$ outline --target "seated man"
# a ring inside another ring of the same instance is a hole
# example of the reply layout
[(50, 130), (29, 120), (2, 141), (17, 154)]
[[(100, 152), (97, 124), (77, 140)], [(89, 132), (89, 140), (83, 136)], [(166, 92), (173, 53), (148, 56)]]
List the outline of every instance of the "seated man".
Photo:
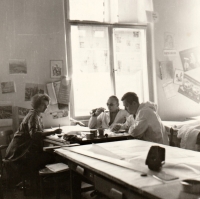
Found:
[(149, 101), (145, 103), (141, 103), (140, 105), (138, 97), (134, 92), (127, 92), (122, 98), (123, 104), (125, 108), (130, 114), (125, 124), (115, 124), (112, 129), (116, 131), (120, 129), (127, 129), (129, 133), (130, 134), (135, 138), (147, 141), (155, 142), (157, 143), (169, 145), (168, 137), (166, 131), (158, 114), (157, 113), (157, 107), (154, 103)]
[(126, 110), (121, 110), (119, 107), (119, 101), (117, 97), (115, 96), (110, 96), (107, 102), (107, 106), (109, 110), (110, 111), (105, 111), (105, 108), (99, 107), (101, 108), (94, 109), (91, 117), (88, 124), (89, 128), (101, 128), (105, 129), (112, 128), (113, 125), (117, 123), (122, 123), (122, 124), (126, 121), (126, 117), (130, 115), (129, 114)]

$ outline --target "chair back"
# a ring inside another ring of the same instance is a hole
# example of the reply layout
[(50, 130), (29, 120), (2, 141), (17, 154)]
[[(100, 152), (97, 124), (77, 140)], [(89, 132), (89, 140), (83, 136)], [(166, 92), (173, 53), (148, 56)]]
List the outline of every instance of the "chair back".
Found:
[(13, 133), (13, 130), (2, 130), (4, 131), (0, 131), (0, 142), (1, 140), (0, 145), (0, 174), (2, 174), (3, 168), (2, 163), (3, 165), (3, 158), (5, 154), (6, 149), (11, 141), (11, 137)]

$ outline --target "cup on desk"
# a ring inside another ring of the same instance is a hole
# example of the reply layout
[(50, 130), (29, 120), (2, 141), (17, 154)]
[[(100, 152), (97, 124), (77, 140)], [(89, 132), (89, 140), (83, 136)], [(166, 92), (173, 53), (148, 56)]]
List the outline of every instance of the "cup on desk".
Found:
[(92, 133), (86, 133), (86, 139), (89, 140), (95, 139), (94, 138), (94, 134)]
[(97, 130), (95, 129), (90, 129), (90, 133), (94, 134), (94, 137), (97, 137)]
[(104, 135), (104, 129), (102, 128), (100, 128), (98, 129), (99, 137), (103, 137)]

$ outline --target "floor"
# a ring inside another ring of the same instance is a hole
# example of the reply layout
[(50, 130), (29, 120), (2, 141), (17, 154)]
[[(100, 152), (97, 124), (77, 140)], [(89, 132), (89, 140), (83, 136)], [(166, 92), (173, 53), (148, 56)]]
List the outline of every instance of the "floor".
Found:
[[(17, 187), (10, 187), (6, 189), (4, 185), (3, 188), (4, 199), (36, 199), (41, 198), (41, 196), (39, 192), (35, 191), (32, 189), (31, 188), (27, 189), (27, 193), (25, 197), (23, 191), (23, 190)], [(51, 182), (47, 183), (46, 183), (44, 191), (45, 191), (44, 198), (47, 199), (54, 199), (56, 198), (55, 195), (54, 187), (50, 184)], [(60, 199), (70, 199), (70, 195), (69, 186), (68, 184), (62, 184), (62, 185), (60, 188)]]

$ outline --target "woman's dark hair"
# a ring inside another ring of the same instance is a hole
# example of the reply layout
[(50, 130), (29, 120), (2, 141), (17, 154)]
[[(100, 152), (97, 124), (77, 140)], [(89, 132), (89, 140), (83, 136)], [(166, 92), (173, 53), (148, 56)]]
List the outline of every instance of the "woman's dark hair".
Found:
[(112, 96), (110, 96), (109, 99), (112, 99), (116, 101), (119, 106), (119, 99), (114, 95)]
[(125, 93), (121, 99), (121, 101), (127, 100), (126, 101), (130, 104), (132, 104), (133, 101), (137, 103), (139, 103), (139, 100), (137, 94), (133, 92), (129, 92)]
[(33, 109), (37, 109), (41, 104), (43, 101), (47, 101), (50, 102), (50, 97), (46, 94), (38, 94), (34, 95), (31, 99), (31, 107), (32, 105)]

